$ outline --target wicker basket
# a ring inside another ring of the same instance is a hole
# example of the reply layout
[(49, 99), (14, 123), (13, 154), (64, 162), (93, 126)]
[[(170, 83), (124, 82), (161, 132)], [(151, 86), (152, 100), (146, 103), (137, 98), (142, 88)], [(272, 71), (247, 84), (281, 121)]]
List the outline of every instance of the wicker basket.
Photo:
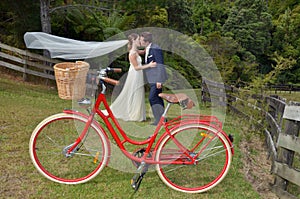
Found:
[(86, 78), (89, 68), (89, 64), (86, 62), (80, 61), (76, 61), (78, 62), (64, 62), (54, 65), (54, 69), (55, 75), (58, 91), (59, 97), (62, 99), (80, 99), (84, 97), (86, 89)]

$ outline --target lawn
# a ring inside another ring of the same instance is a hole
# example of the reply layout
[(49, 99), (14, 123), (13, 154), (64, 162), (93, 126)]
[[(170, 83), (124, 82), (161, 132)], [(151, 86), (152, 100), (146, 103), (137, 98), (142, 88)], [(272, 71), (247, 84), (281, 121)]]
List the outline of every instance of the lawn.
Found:
[(281, 97), (281, 98), (286, 100), (287, 102), (292, 101), (296, 102), (300, 102), (300, 92), (291, 92), (285, 91), (279, 92), (279, 90), (276, 94), (274, 91), (270, 92), (272, 91), (268, 92), (268, 94), (273, 95), (277, 95)]
[(52, 87), (39, 85), (30, 84), (8, 76), (0, 74), (0, 146), (2, 153), (0, 157), (0, 198), (91, 198), (181, 198), (225, 199), (240, 198), (261, 198), (250, 183), (246, 180), (245, 176), (243, 160), (244, 155), (239, 148), (239, 144), (244, 137), (240, 122), (234, 116), (227, 116), (224, 126), (224, 130), (234, 135), (235, 139), (235, 153), (232, 166), (226, 178), (217, 186), (213, 189), (203, 194), (187, 194), (175, 191), (169, 188), (163, 183), (155, 172), (151, 172), (147, 173), (138, 192), (134, 193), (130, 185), (130, 180), (134, 174), (123, 172), (107, 167), (94, 179), (84, 184), (76, 185), (63, 185), (52, 182), (40, 175), (33, 165), (29, 157), (28, 146), (30, 135), (37, 124), (44, 118), (52, 114), (60, 112), (65, 108), (73, 107), (71, 101), (62, 100), (58, 98), (56, 89)]

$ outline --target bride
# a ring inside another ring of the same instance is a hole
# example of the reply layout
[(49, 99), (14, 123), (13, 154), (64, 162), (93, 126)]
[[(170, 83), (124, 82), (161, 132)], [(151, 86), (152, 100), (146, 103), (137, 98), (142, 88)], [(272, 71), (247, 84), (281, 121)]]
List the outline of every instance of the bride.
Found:
[(118, 97), (114, 101), (111, 105), (110, 108), (117, 119), (121, 119), (125, 121), (142, 121), (146, 120), (145, 96), (143, 71), (141, 70), (151, 67), (156, 67), (156, 62), (152, 62), (146, 65), (142, 65), (142, 60), (138, 52), (138, 47), (140, 46), (139, 35), (135, 33), (133, 33), (128, 36), (128, 41), (129, 59), (130, 65), (126, 81), (122, 90)]

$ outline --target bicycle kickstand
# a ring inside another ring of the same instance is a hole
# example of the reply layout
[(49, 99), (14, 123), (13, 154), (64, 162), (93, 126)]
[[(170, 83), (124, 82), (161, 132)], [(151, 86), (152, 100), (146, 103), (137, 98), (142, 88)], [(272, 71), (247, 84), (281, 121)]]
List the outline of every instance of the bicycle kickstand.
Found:
[(148, 170), (148, 165), (143, 162), (142, 162), (138, 168), (136, 173), (131, 180), (131, 185), (132, 187), (135, 191), (136, 192), (139, 188), (144, 176)]

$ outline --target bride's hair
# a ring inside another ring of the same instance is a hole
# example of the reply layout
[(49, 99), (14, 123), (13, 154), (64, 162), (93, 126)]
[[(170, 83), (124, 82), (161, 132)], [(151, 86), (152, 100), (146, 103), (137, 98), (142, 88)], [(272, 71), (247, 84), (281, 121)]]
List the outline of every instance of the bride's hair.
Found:
[(134, 39), (135, 41), (139, 36), (139, 35), (135, 33), (131, 33), (128, 37), (128, 42), (129, 40), (128, 45), (128, 51), (131, 50)]

